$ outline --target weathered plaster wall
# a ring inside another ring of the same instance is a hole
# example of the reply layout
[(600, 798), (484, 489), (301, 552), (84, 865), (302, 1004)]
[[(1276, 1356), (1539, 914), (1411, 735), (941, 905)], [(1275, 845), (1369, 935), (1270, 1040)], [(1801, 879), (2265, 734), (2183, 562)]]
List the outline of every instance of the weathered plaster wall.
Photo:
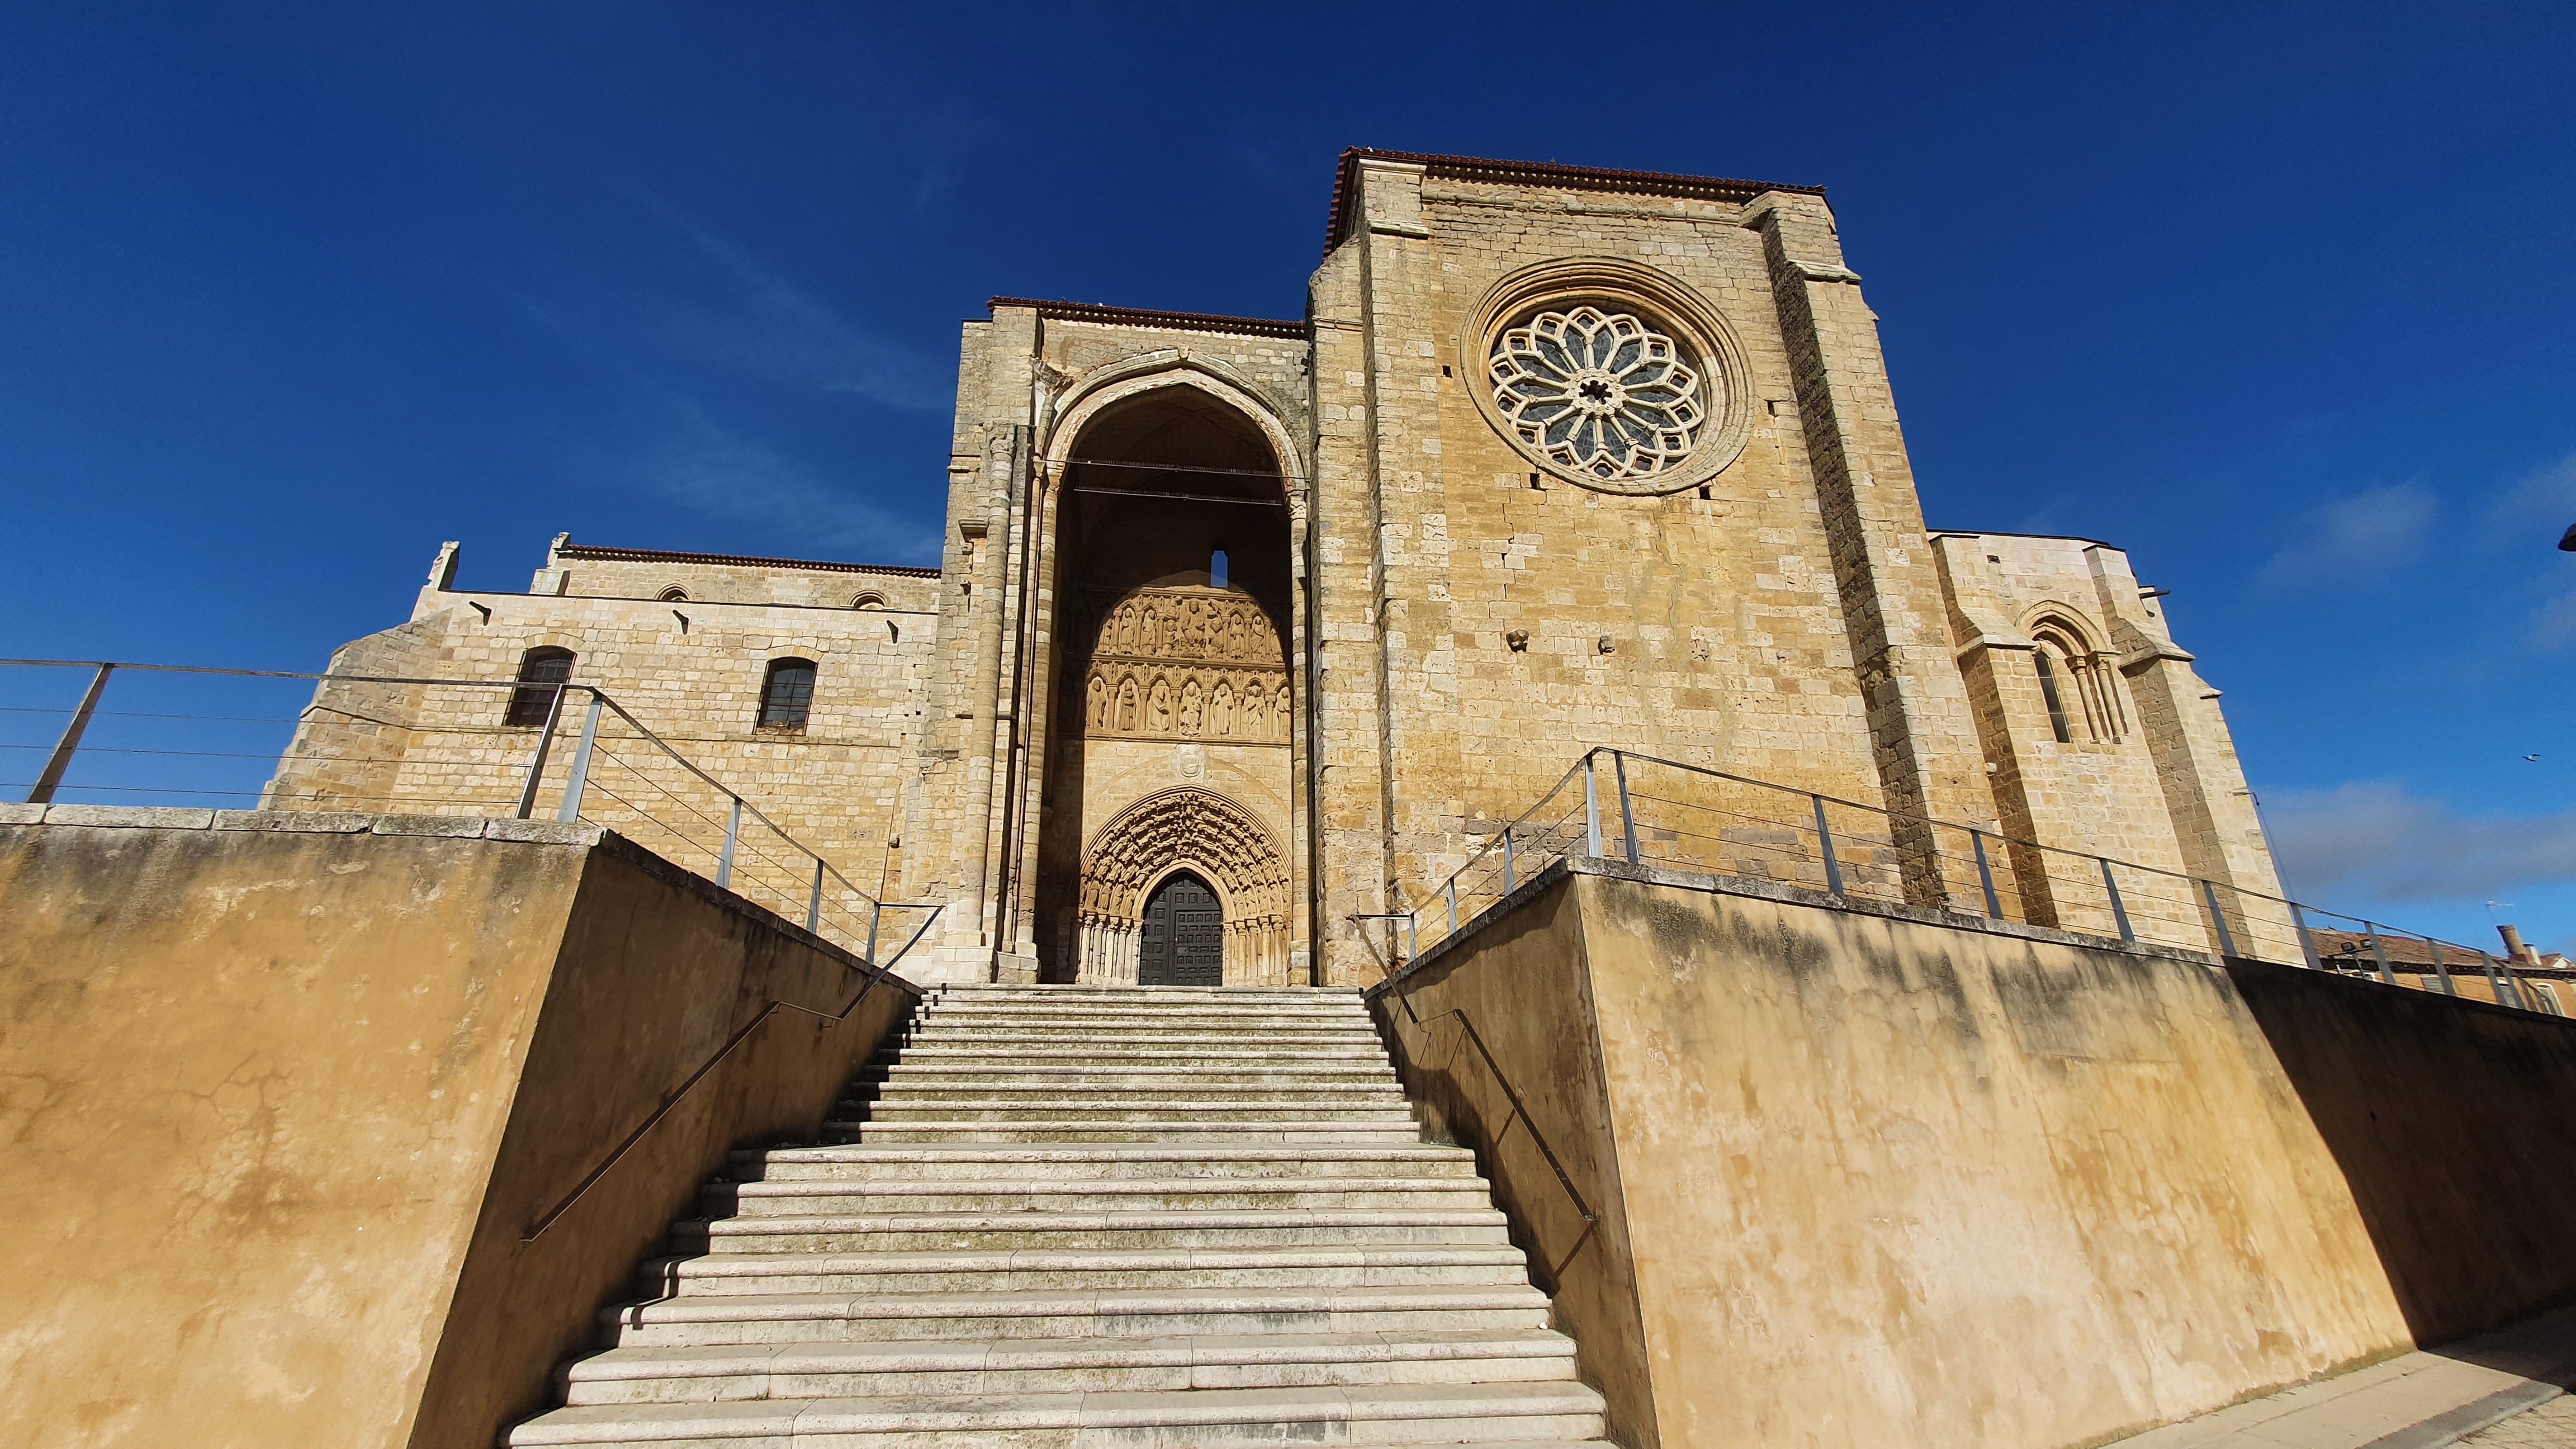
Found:
[[(1612, 867), (1542, 886), (1379, 994), (1391, 1019), (1467, 1002), (1498, 1059), (1548, 1143), (1614, 1196), (1599, 1209), (1631, 1260), (1641, 1375), (1604, 1372), (1619, 1352), (1587, 1342), (1583, 1364), (1631, 1420), (1651, 1418), (1655, 1444), (2070, 1446), (2171, 1420), (2353, 1363), (2481, 1328), (2576, 1295), (2576, 1248), (2550, 1238), (2551, 1215), (2576, 1183), (2576, 1135), (2562, 1108), (2576, 1077), (2576, 1026), (2302, 971), (2119, 949), (2047, 931), (1861, 912), (1713, 889), (1703, 880)], [(1504, 1201), (1540, 1203), (1561, 1190), (1543, 1162), (1504, 1147), (1482, 1155)], [(1468, 1109), (1462, 1140), (1509, 1142), (1502, 1111)], [(1577, 1299), (1559, 1308), (1597, 1336), (1617, 1311)]]
[(548, 1372), (730, 1143), (812, 1125), (909, 995), (898, 986), (828, 1033), (773, 1017), (532, 1249), (516, 1239), (776, 992), (838, 1010), (849, 959), (596, 830), (427, 818), (130, 811), (55, 806), (42, 824), (0, 823), (0, 1207), (14, 1224), (0, 1261), (11, 1287), (0, 1308), (0, 1445), (486, 1445), (506, 1418), (541, 1406)]
[(2566, 1230), (2566, 1208), (2576, 1189), (2576, 1023), (2488, 1005), (2489, 983), (2474, 971), (2454, 969), (2460, 1000), (2280, 966), (2232, 962), (2228, 972), (2344, 1176), (2414, 1337), (2425, 1344), (2465, 1336), (2576, 1295), (2576, 1235)]
[[(592, 852), (565, 930), (425, 1391), (412, 1449), (484, 1449), (504, 1425), (550, 1406), (551, 1368), (595, 1343), (595, 1308), (635, 1295), (634, 1268), (658, 1251), (673, 1220), (694, 1214), (698, 1190), (733, 1147), (749, 1142), (812, 1141), (830, 1105), (887, 1035), (908, 1019), (919, 994), (892, 975), (876, 982), (849, 957), (762, 913), (745, 910), (699, 879), (615, 840)], [(721, 1062), (533, 1241), (523, 1241), (658, 1111), (666, 1097), (721, 1052)]]
[(1417, 1111), (1433, 1138), (1472, 1147), (1538, 1283), (1551, 1294), (1555, 1323), (1576, 1340), (1579, 1372), (1609, 1398), (1612, 1434), (1621, 1441), (1652, 1449), (1658, 1441), (1636, 1278), (1597, 1025), (1588, 1017), (1592, 998), (1572, 877), (1561, 876), (1526, 891), (1506, 915), (1478, 933), (1473, 951), (1446, 954), (1403, 977), (1373, 999), (1373, 1008)]

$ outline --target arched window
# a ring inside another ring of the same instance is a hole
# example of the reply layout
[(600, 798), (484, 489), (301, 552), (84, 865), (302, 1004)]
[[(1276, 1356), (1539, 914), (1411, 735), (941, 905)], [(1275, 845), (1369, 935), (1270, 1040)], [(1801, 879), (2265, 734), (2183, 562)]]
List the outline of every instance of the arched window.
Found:
[(2072, 743), (2068, 716), (2065, 709), (2057, 670), (2052, 658), (2053, 650), (2044, 642), (2033, 654), (2038, 680), (2056, 742), (2063, 744)]
[(512, 692), (505, 714), (504, 725), (514, 727), (543, 727), (552, 711), (558, 690), (553, 687), (569, 680), (576, 660), (575, 652), (557, 647), (537, 647), (525, 652), (517, 677), (522, 686)]
[(853, 597), (849, 604), (851, 608), (860, 610), (881, 609), (885, 607), (885, 602), (881, 594), (870, 591), (860, 593)]
[(2101, 744), (2118, 744), (2126, 734), (2126, 710), (2120, 694), (2115, 663), (2090, 647), (2082, 630), (2062, 616), (2050, 615), (2030, 627), (2035, 645), (2034, 664), (2055, 737), (2061, 743), (2083, 742)]
[(657, 597), (661, 602), (689, 602), (689, 595), (683, 588), (677, 585), (671, 585), (661, 590)]
[(765, 730), (802, 731), (807, 723), (818, 666), (813, 661), (799, 658), (781, 658), (769, 663), (762, 693), (758, 727)]

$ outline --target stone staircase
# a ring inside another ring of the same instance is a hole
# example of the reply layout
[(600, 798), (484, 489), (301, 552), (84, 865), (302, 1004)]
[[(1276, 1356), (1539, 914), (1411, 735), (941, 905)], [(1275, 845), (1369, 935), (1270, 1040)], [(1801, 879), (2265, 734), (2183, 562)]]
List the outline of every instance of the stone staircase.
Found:
[(952, 986), (934, 994), (901, 1042), (868, 1070), (826, 1129), (827, 1146), (740, 1153), (641, 1278), (648, 1299), (603, 1313), (602, 1351), (559, 1370), (566, 1405), (508, 1431), (505, 1446), (652, 1443), (748, 1449), (1150, 1446), (1159, 1449), (1279, 1443), (1373, 1445), (1600, 1445), (1602, 1398), (1575, 1379), (1573, 1342), (1547, 1327), (1548, 1310), (1466, 1150), (1424, 1144), (1356, 991)]

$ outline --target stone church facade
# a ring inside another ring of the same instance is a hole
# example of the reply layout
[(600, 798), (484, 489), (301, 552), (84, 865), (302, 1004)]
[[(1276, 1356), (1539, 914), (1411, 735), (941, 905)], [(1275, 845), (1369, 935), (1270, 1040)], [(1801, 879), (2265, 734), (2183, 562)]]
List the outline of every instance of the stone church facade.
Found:
[[(344, 648), (339, 671), (507, 679), (550, 650), (859, 878), (950, 909), (908, 971), (920, 979), (1133, 982), (1191, 951), (1228, 984), (1367, 983), (1382, 969), (1358, 918), (1413, 900), (1601, 744), (2265, 892), (2278, 887), (2217, 702), (2120, 550), (2094, 541), (1926, 529), (1870, 311), (1818, 189), (1701, 178), (1353, 150), (1342, 158), (1305, 318), (1273, 321), (998, 298), (963, 334), (942, 559), (936, 571), (594, 547), (559, 538), (525, 595), (458, 592), (444, 552), (410, 622)], [(428, 783), (335, 781), (306, 761), (281, 776), (274, 802), (311, 808), (366, 793), (429, 801)], [(764, 678), (810, 669), (811, 713), (793, 735), (758, 723)], [(1930, 870), (1904, 884), (1916, 904), (1978, 907)]]

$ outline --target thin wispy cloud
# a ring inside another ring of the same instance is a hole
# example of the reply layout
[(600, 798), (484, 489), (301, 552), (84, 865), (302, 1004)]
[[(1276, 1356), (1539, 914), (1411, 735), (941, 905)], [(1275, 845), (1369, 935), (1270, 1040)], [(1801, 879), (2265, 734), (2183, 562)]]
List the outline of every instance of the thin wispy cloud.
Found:
[(2426, 531), (2439, 509), (2435, 494), (2418, 482), (2373, 488), (2312, 510), (2302, 521), (2299, 536), (2285, 546), (2260, 570), (2260, 580), (2268, 586), (2283, 587), (2331, 581), (2345, 584), (2370, 581), (2411, 564), (2422, 553)]
[[(2548, 592), (2550, 577), (2566, 578), (2576, 570), (2552, 567), (2567, 562), (2554, 548), (2557, 539), (2576, 519), (2576, 453), (2528, 473), (2501, 487), (2485, 509), (2484, 520), (2493, 542), (2519, 557), (2542, 562), (2539, 591)], [(2576, 587), (2561, 587), (2534, 607), (2528, 619), (2528, 641), (2537, 648), (2554, 650), (2576, 644)]]
[(2502, 488), (2487, 509), (2487, 521), (2501, 528), (2516, 529), (2524, 527), (2545, 528), (2552, 541), (2569, 523), (2576, 523), (2576, 452), (2552, 464), (2532, 471)]
[(910, 412), (941, 412), (949, 405), (949, 371), (922, 353), (847, 318), (823, 298), (798, 285), (745, 248), (662, 206), (655, 211), (690, 244), (721, 286), (717, 300), (669, 301), (661, 307), (657, 325), (663, 341), (680, 351), (773, 382), (851, 396)]
[(2287, 792), (2266, 798), (2265, 808), (2280, 866), (2295, 895), (2324, 905), (2366, 899), (2410, 901), (2491, 899), (2500, 891), (2538, 884), (2576, 882), (2576, 808), (2524, 817), (2465, 817), (2445, 801), (2412, 794), (2392, 781), (2358, 781), (2327, 790)]
[(782, 530), (822, 551), (845, 551), (873, 562), (937, 563), (936, 531), (886, 512), (846, 484), (831, 480), (817, 469), (723, 426), (694, 403), (674, 398), (661, 428), (610, 466), (620, 479), (670, 503), (715, 517)]
[(2534, 644), (2545, 649), (2562, 648), (2576, 642), (2576, 591), (2571, 591), (2539, 606), (2534, 612), (2530, 627), (2530, 637)]

